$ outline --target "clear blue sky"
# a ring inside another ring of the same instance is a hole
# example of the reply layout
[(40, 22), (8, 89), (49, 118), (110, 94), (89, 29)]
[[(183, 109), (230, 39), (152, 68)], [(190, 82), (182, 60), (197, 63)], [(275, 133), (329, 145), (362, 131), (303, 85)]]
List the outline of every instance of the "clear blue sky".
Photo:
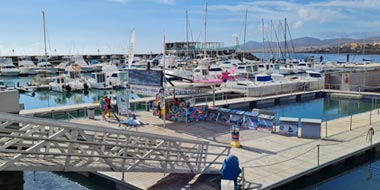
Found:
[[(203, 41), (205, 0), (0, 0), (0, 55), (12, 55), (12, 48), (15, 55), (38, 55), (43, 53), (42, 9), (46, 14), (49, 54), (96, 54), (98, 48), (103, 53), (120, 53), (127, 54), (130, 31), (135, 30), (136, 39), (135, 48), (136, 53), (162, 52), (163, 34), (166, 33), (166, 41), (185, 41), (186, 37), (185, 23), (185, 12), (188, 11), (193, 41)], [(208, 0), (208, 14), (207, 41), (217, 41), (224, 42), (225, 46), (232, 46), (234, 42), (234, 36), (238, 36), (241, 44), (243, 40), (243, 25), (245, 11), (248, 7), (248, 16), (246, 41), (262, 41), (261, 20), (264, 19), (266, 28), (270, 25), (270, 19), (277, 25), (279, 21), (287, 17), (293, 38), (308, 36), (322, 38), (348, 37), (359, 38), (378, 35), (380, 27), (379, 15), (380, 9), (380, 0), (329, 0), (315, 1), (303, 0), (277, 1), (264, 0), (260, 1), (232, 0)]]

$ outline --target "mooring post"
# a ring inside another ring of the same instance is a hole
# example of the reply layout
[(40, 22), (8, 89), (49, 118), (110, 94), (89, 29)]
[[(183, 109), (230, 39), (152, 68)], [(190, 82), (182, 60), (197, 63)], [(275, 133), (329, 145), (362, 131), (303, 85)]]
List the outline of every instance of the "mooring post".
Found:
[(350, 116), (350, 132), (352, 129), (352, 113)]
[(320, 146), (318, 143), (317, 148), (317, 164), (319, 167), (320, 161)]

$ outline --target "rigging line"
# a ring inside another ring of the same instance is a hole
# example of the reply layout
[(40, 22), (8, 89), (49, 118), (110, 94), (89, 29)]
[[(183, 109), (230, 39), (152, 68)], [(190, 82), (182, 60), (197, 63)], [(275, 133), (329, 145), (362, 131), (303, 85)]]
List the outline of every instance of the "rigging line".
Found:
[[(277, 42), (277, 46), (280, 52), (282, 58), (283, 57), (284, 57), (281, 47), (279, 40), (280, 42), (280, 40), (276, 31), (275, 29), (274, 31)], [(279, 26), (281, 26), (281, 22), (280, 21)], [(277, 58), (280, 59), (280, 57)], [(280, 29), (279, 27), (278, 29)]]
[[(272, 41), (268, 42), (271, 53), (271, 58), (273, 58), (273, 53), (272, 42), (270, 42)], [(267, 40), (269, 38), (268, 35), (268, 33), (266, 33)], [(272, 31), (272, 28), (271, 29)]]
[(289, 36), (291, 41), (292, 49), (293, 57), (296, 57), (294, 56), (295, 52), (295, 47), (293, 41), (292, 36), (290, 32), (290, 28), (288, 24), (289, 23), (286, 23), (288, 30)]

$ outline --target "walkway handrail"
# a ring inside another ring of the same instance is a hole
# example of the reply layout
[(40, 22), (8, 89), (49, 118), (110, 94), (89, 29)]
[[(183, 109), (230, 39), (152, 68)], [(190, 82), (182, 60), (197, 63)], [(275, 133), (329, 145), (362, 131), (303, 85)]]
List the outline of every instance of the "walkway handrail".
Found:
[[(15, 123), (27, 123), (31, 124), (42, 125), (41, 124), (49, 126), (50, 125), (66, 129), (77, 129), (89, 131), (100, 132), (107, 132), (117, 134), (124, 134), (126, 130), (112, 128), (108, 128), (96, 126), (87, 125), (83, 124), (77, 124), (73, 125), (72, 123), (41, 118), (37, 118), (29, 116), (25, 116), (17, 115), (1, 112), (0, 113), (0, 121), (9, 121)], [(181, 141), (190, 143), (201, 144), (210, 144), (207, 141), (193, 140), (179, 138), (148, 133), (132, 131), (128, 131), (129, 134), (134, 135), (138, 135), (143, 137), (160, 138), (165, 138), (169, 140), (176, 141)]]
[(16, 115), (7, 113), (0, 113), (0, 152), (2, 156), (0, 159), (0, 171), (7, 170), (37, 170), (60, 171), (115, 171), (154, 172), (177, 173), (192, 173), (196, 174), (221, 172), (219, 170), (211, 169), (212, 166), (221, 165), (221, 160), (230, 153), (230, 147), (205, 141), (184, 139), (175, 137), (118, 129), (92, 126), (25, 116)]

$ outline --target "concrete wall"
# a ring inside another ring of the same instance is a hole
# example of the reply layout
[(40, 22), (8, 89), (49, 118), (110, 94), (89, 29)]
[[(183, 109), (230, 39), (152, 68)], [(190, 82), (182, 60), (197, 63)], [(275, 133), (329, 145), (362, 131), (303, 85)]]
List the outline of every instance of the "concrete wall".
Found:
[(294, 82), (276, 83), (263, 85), (255, 87), (252, 87), (248, 89), (248, 96), (255, 97), (259, 97), (264, 96), (281, 94), (293, 92), (297, 92), (307, 90), (312, 90), (323, 89), (324, 87), (324, 81), (323, 79), (321, 80), (314, 80), (299, 82)]
[(371, 91), (378, 90), (380, 87), (380, 71), (378, 70), (373, 70), (371, 71), (356, 71), (352, 72), (336, 73), (330, 73), (330, 84), (325, 84), (328, 86), (326, 87), (331, 86), (331, 89), (338, 89), (348, 91)]
[(18, 90), (7, 90), (3, 91), (0, 91), (0, 97), (1, 103), (0, 108), (0, 112), (17, 113), (19, 113), (20, 109), (19, 99), (20, 99)]

